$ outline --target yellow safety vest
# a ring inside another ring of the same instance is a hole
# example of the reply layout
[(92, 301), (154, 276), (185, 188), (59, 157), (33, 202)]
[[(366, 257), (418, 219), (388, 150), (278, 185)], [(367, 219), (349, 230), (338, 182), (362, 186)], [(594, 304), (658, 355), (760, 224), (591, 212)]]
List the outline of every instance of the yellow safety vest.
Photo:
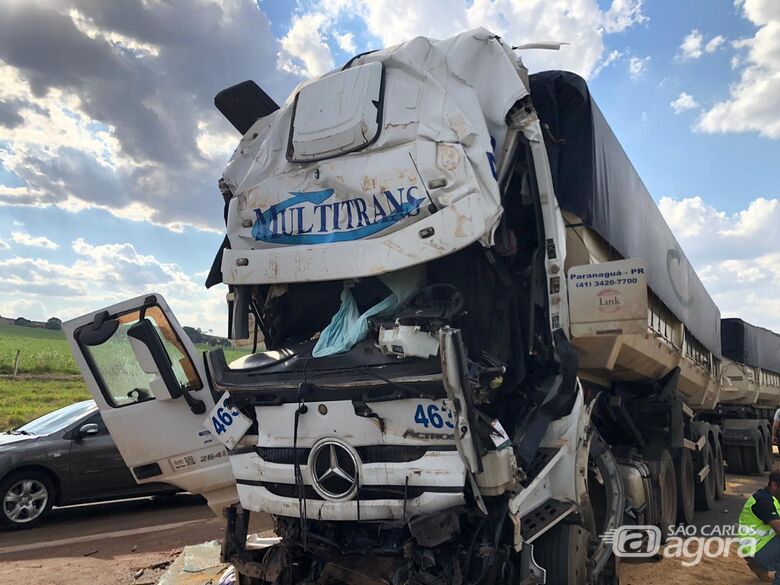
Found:
[[(756, 501), (755, 497), (751, 496), (746, 502), (740, 514), (739, 519), (740, 550), (743, 555), (748, 556), (753, 556), (765, 546), (776, 535), (774, 530), (770, 525), (766, 524), (754, 514), (752, 508)], [(773, 502), (779, 516), (780, 514), (780, 503), (777, 499), (773, 497)]]

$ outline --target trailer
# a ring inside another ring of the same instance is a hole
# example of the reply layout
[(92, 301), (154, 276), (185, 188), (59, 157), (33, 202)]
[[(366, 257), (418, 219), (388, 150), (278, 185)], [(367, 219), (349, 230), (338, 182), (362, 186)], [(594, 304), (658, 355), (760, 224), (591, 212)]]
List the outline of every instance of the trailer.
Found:
[(752, 474), (771, 470), (774, 463), (772, 425), (775, 412), (780, 404), (780, 335), (737, 318), (728, 318), (721, 321), (723, 357), (723, 385), (718, 404), (712, 409), (697, 414), (698, 419), (717, 425), (722, 429), (721, 439), (725, 459), (729, 472)]
[[(546, 72), (530, 76), (531, 93), (546, 133), (546, 143), (557, 196), (567, 230), (565, 271), (569, 277), (571, 324), (570, 338), (579, 355), (579, 376), (586, 390), (600, 397), (593, 421), (618, 460), (625, 489), (627, 518), (631, 523), (657, 525), (665, 534), (671, 524), (692, 522), (695, 508), (710, 509), (723, 492), (725, 479), (719, 425), (696, 419), (696, 413), (718, 405), (721, 386), (721, 349), (720, 312), (699, 279), (581, 78), (568, 72)], [(625, 270), (625, 258), (642, 258), (647, 277), (627, 286), (623, 281), (631, 279), (631, 270)], [(585, 308), (576, 304), (577, 284), (582, 282), (583, 267), (596, 278), (586, 279)], [(621, 295), (622, 307), (599, 307), (600, 311), (587, 311), (588, 305)]]
[[(723, 368), (719, 313), (590, 94), (584, 79), (558, 70), (530, 75), (510, 46), (491, 32), (478, 28), (444, 41), (416, 38), (397, 46), (356, 56), (341, 68), (300, 85), (281, 107), (250, 81), (219, 93), (214, 103), (243, 136), (220, 181), (227, 232), (206, 284), (227, 283), (230, 337), (256, 340), (253, 353), (228, 365), (220, 349), (199, 355), (160, 294), (151, 293), (70, 321), (63, 325), (80, 368), (124, 459), (139, 482), (164, 481), (205, 496), (214, 511), (227, 519), (222, 558), (236, 566), (240, 583), (307, 583), (315, 579), (352, 585), (548, 583), (552, 584), (617, 583), (617, 560), (605, 535), (628, 523), (668, 528), (692, 520), (694, 507), (709, 508), (723, 490), (723, 445), (734, 446), (727, 421), (705, 417), (719, 406)], [(255, 518), (271, 514), (280, 543), (259, 551), (246, 543)]]

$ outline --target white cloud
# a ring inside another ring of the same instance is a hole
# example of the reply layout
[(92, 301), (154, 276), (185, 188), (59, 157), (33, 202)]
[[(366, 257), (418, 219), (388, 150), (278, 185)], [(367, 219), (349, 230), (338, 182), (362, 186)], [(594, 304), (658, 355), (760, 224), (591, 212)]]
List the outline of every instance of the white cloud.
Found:
[(553, 68), (569, 69), (589, 78), (602, 59), (605, 48), (604, 40), (606, 35), (619, 32), (647, 20), (642, 11), (642, 0), (614, 0), (606, 10), (601, 9), (597, 0), (444, 0), (319, 0), (311, 4), (307, 12), (293, 19), (292, 25), (282, 41), (285, 50), (280, 54), (280, 64), (284, 69), (304, 74), (323, 69), (332, 59), (327, 40), (332, 37), (337, 44), (341, 42), (338, 35), (347, 23), (355, 19), (361, 19), (366, 32), (377, 40), (374, 48), (391, 46), (418, 36), (442, 39), (472, 28), (484, 27), (496, 33), (514, 45), (535, 41), (558, 41), (570, 43), (559, 51), (523, 51), (522, 56), (531, 71)]
[(354, 36), (352, 32), (348, 32), (343, 34), (335, 34), (334, 36), (340, 48), (345, 52), (349, 54), (353, 54), (357, 53), (357, 50), (354, 39)]
[(11, 237), (13, 242), (20, 245), (25, 246), (43, 248), (53, 250), (58, 249), (59, 245), (48, 238), (44, 236), (33, 236), (25, 232), (12, 232)]
[(11, 247), (9, 243), (2, 239), (0, 239), (0, 250), (7, 250), (11, 249)]
[(271, 33), (270, 23), (254, 1), (170, 0), (163, 2), (128, 0), (117, 6), (85, 0), (64, 0), (60, 2), (0, 3), (0, 145), (0, 165), (21, 178), (23, 187), (0, 186), (0, 205), (46, 207), (57, 206), (71, 210), (104, 209), (119, 217), (148, 222), (178, 230), (185, 225), (222, 231), (222, 202), (215, 184), (223, 163), (240, 138), (213, 106), (213, 95), (225, 87), (252, 77), (273, 97), (280, 100), (299, 80), (275, 67), (280, 46)]
[(45, 305), (40, 300), (18, 299), (17, 300), (5, 302), (0, 305), (0, 313), (3, 317), (12, 318), (24, 317), (30, 320), (39, 321), (46, 321), (50, 316)]
[(660, 209), (724, 316), (739, 316), (751, 322), (780, 332), (780, 238), (780, 230), (775, 229), (780, 222), (780, 200), (760, 198), (754, 200), (744, 209), (732, 215), (705, 203), (699, 196), (678, 200), (666, 197), (659, 202)]
[(646, 23), (649, 19), (641, 11), (643, 0), (613, 0), (612, 4), (605, 15), (605, 30), (609, 33), (620, 32), (636, 24)]
[(612, 50), (607, 56), (604, 60), (599, 63), (592, 73), (592, 77), (596, 77), (598, 75), (606, 68), (619, 59), (623, 56), (622, 52), (618, 50)]
[(711, 39), (705, 44), (704, 49), (706, 53), (712, 53), (716, 51), (719, 47), (725, 43), (726, 39), (723, 35), (717, 35)]
[(726, 38), (722, 35), (717, 35), (705, 42), (705, 36), (697, 29), (692, 29), (690, 33), (685, 36), (679, 48), (677, 58), (684, 60), (694, 60), (699, 58), (706, 53), (713, 53), (726, 42)]
[(685, 92), (681, 92), (677, 98), (669, 104), (676, 114), (699, 107), (699, 105), (691, 95)]
[(679, 55), (684, 59), (697, 59), (703, 55), (703, 34), (697, 29), (693, 29), (689, 34), (685, 36), (679, 48)]
[(649, 56), (643, 58), (632, 56), (629, 60), (628, 68), (630, 76), (632, 80), (637, 80), (644, 76), (647, 70), (648, 65), (651, 59)]
[(282, 49), (278, 55), (277, 65), (281, 69), (299, 76), (312, 77), (319, 76), (334, 68), (334, 63), (331, 51), (324, 39), (323, 32), (328, 18), (323, 14), (315, 13), (307, 13), (293, 18), (291, 26), (287, 33), (280, 41)]
[(744, 51), (744, 55), (732, 60), (734, 68), (741, 68), (740, 79), (731, 87), (729, 98), (719, 102), (703, 113), (697, 124), (697, 130), (710, 133), (756, 132), (768, 138), (780, 139), (780, 3), (775, 0), (740, 0), (744, 15), (759, 29), (752, 38), (732, 43), (736, 49)]
[[(182, 323), (194, 325), (224, 333), (226, 329), (225, 290), (221, 285), (207, 291), (176, 264), (162, 262), (153, 256), (141, 254), (131, 243), (94, 245), (79, 237), (70, 246), (77, 258), (71, 263), (51, 262), (44, 259), (18, 256), (0, 261), (0, 298), (8, 299), (22, 297), (43, 307), (50, 313), (40, 311), (33, 316), (20, 312), (29, 318), (38, 318), (56, 315), (65, 320), (141, 294), (155, 292), (162, 294), (169, 302)], [(0, 314), (11, 314), (10, 303), (0, 304)]]

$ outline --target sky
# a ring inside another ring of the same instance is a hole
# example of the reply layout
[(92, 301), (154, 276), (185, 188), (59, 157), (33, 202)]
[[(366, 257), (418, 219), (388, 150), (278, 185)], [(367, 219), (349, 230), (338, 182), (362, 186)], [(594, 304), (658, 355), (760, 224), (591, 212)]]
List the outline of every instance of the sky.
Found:
[(780, 331), (780, 4), (775, 0), (335, 0), (125, 0), (121, 2), (6, 0), (0, 3), (0, 316), (67, 319), (152, 290), (164, 294), (182, 323), (226, 333), (225, 286), (204, 289), (205, 276), (225, 232), (217, 179), (240, 137), (212, 106), (215, 93), (239, 81), (253, 79), (280, 103), (299, 82), (338, 67), (356, 53), (402, 42), (418, 35), (443, 38), (484, 25), (513, 45), (537, 41), (565, 41), (560, 51), (520, 51), (529, 70), (568, 69), (585, 76), (598, 103), (722, 313)]

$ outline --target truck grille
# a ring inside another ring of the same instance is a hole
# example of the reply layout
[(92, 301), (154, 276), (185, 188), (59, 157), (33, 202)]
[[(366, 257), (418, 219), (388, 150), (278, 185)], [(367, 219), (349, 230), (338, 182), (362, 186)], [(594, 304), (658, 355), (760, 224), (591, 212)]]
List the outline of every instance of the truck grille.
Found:
[[(366, 501), (377, 500), (399, 500), (416, 498), (427, 492), (446, 493), (459, 493), (463, 491), (462, 486), (402, 486), (370, 485), (360, 487), (358, 494), (354, 499)], [(294, 484), (245, 480), (236, 480), (239, 484), (263, 487), (276, 496), (294, 499), (298, 498), (298, 490)], [(303, 485), (303, 495), (305, 499), (310, 500), (324, 501), (324, 498), (317, 493), (312, 486)]]
[[(456, 446), (437, 446), (432, 448), (424, 446), (378, 445), (374, 446), (357, 447), (356, 450), (363, 463), (399, 463), (416, 461), (422, 458), (429, 451), (449, 451), (454, 450)], [(288, 447), (257, 447), (254, 451), (265, 461), (271, 463), (295, 465), (295, 449)], [(311, 448), (298, 448), (297, 453), (297, 463), (302, 466), (307, 463)]]

